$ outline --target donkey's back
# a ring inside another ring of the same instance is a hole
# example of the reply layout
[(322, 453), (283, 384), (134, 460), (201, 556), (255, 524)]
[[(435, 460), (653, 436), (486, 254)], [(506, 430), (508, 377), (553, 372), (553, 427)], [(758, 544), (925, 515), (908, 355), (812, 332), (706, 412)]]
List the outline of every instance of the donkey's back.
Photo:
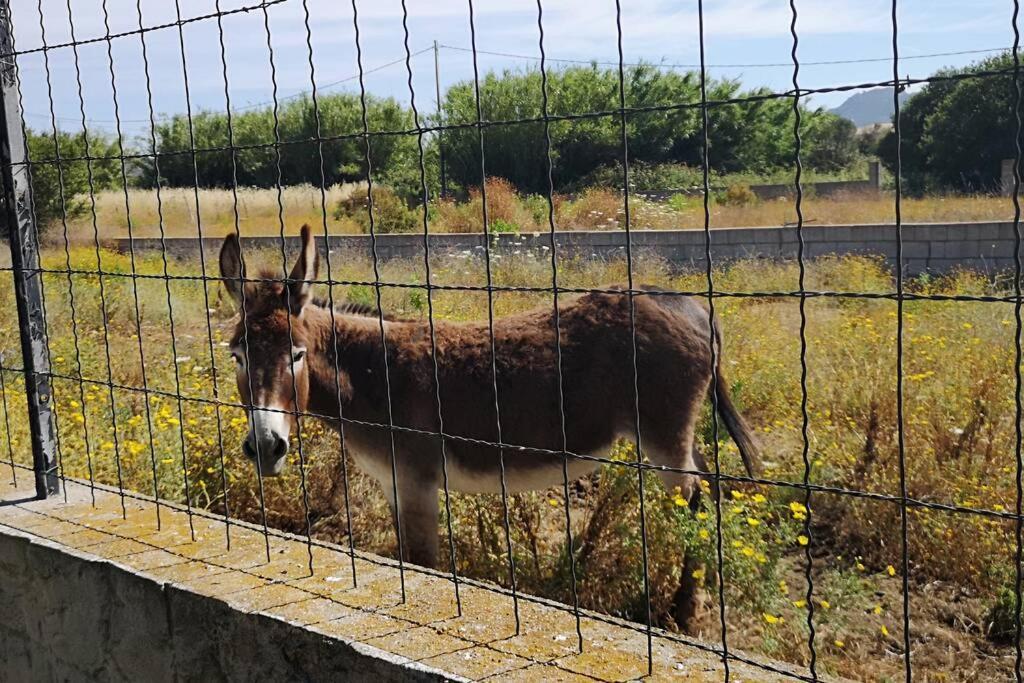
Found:
[[(544, 488), (561, 480), (562, 453), (603, 457), (618, 437), (636, 438), (638, 428), (643, 451), (653, 462), (691, 471), (697, 469), (692, 457), (695, 425), (712, 376), (711, 331), (707, 309), (693, 299), (644, 288), (651, 293), (634, 295), (632, 312), (627, 292), (609, 290), (560, 299), (557, 320), (553, 306), (494, 320), (494, 355), (487, 323), (438, 324), (436, 330), (438, 370), (444, 432), (454, 437), (445, 444), (453, 488), (480, 493), (498, 490), (500, 465), (505, 464), (507, 486), (513, 490)], [(387, 337), (394, 350), (391, 376), (396, 386), (395, 420), (408, 420), (423, 431), (438, 431), (432, 360), (420, 322), (390, 324)], [(595, 460), (569, 457), (569, 476), (578, 476), (596, 467)], [(682, 476), (669, 476), (668, 485), (694, 484)], [(421, 439), (416, 452), (432, 448), (428, 439)]]

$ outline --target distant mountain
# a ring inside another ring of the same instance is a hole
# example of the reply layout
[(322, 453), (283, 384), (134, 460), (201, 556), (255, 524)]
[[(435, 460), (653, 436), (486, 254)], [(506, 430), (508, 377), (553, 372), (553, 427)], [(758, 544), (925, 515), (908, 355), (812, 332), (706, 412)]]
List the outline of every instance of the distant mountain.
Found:
[[(878, 123), (890, 123), (894, 112), (892, 90), (887, 88), (877, 88), (852, 95), (839, 106), (830, 111), (854, 122), (858, 128)], [(911, 95), (907, 91), (900, 94), (900, 105)]]

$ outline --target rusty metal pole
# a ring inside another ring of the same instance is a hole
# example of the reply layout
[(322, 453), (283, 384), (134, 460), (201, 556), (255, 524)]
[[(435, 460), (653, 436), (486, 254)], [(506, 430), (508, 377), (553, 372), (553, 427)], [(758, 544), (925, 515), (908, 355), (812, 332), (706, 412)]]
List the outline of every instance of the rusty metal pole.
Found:
[(4, 211), (10, 247), (18, 317), (37, 497), (42, 499), (59, 492), (59, 486), (52, 405), (52, 393), (43, 308), (38, 234), (34, 217), (25, 139), (23, 135), (17, 83), (10, 4), (7, 0), (0, 0), (0, 121), (0, 165), (2, 172)]

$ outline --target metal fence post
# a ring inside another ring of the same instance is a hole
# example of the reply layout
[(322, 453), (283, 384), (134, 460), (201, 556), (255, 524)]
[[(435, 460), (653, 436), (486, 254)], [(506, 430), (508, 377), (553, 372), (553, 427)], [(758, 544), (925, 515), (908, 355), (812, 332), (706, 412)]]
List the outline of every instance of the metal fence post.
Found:
[(37, 496), (42, 499), (59, 491), (55, 443), (49, 361), (45, 339), (45, 320), (42, 298), (39, 248), (32, 201), (26, 147), (22, 129), (13, 46), (10, 4), (5, 0), (0, 2), (0, 121), (0, 164), (2, 171), (4, 209), (11, 254), (31, 437)]

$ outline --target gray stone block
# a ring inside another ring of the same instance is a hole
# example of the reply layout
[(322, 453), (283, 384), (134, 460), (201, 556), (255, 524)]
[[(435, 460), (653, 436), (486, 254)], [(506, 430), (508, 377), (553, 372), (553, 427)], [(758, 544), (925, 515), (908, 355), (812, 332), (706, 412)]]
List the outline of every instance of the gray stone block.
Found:
[(754, 236), (754, 242), (761, 244), (777, 244), (781, 243), (782, 235), (780, 230), (772, 228), (760, 228), (755, 231)]
[(904, 239), (902, 246), (902, 255), (905, 260), (914, 259), (927, 259), (930, 254), (930, 246), (928, 242), (913, 240), (908, 240)]
[(945, 241), (949, 235), (949, 226), (942, 224), (917, 224), (913, 225), (906, 225), (902, 228), (905, 239), (909, 239), (932, 242), (932, 244)]
[(947, 241), (945, 244), (945, 252), (946, 258), (961, 259), (976, 259), (980, 257), (982, 253), (982, 248), (976, 240), (960, 239), (953, 241)]
[(1001, 223), (973, 223), (965, 226), (963, 233), (966, 239), (973, 240), (998, 240), (1001, 236)]

